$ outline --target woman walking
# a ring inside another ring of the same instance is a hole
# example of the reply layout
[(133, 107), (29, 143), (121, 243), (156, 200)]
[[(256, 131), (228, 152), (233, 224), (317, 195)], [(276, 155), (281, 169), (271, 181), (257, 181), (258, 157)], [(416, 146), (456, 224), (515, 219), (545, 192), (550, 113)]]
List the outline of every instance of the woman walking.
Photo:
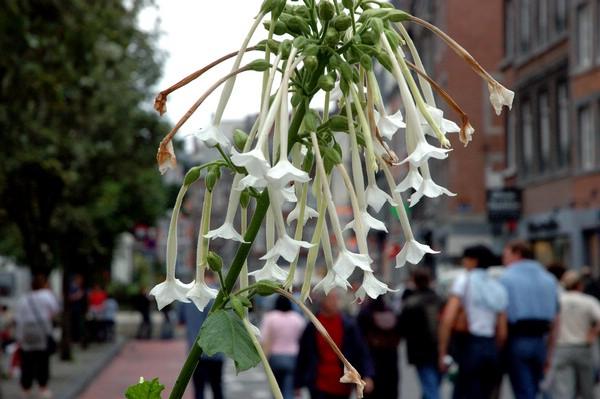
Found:
[(492, 394), (498, 378), (499, 358), (499, 348), (504, 344), (507, 334), (507, 322), (505, 312), (508, 304), (507, 293), (502, 285), (489, 276), (486, 269), (492, 265), (494, 256), (486, 246), (474, 246), (465, 249), (463, 256), (463, 265), (466, 271), (455, 280), (451, 289), (450, 297), (442, 315), (439, 342), (439, 367), (443, 372), (448, 365), (447, 358), (451, 337), (454, 347), (453, 355), (458, 365), (458, 374), (454, 389), (453, 399), (488, 399)]

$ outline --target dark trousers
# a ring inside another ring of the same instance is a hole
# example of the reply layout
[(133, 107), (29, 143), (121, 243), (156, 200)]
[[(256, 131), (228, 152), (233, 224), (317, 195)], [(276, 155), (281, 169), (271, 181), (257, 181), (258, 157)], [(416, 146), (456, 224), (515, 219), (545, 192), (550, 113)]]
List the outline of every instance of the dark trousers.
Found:
[(535, 337), (521, 336), (513, 337), (509, 338), (507, 349), (507, 365), (513, 391), (516, 399), (535, 399), (538, 393), (540, 383), (543, 377), (543, 372), (546, 355), (546, 344), (543, 336)]
[(284, 399), (294, 399), (294, 391), (293, 382), (296, 359), (296, 355), (271, 355), (269, 358), (269, 364), (273, 372), (275, 378), (281, 390)]
[(46, 387), (49, 379), (49, 354), (45, 351), (22, 351), (21, 356), (21, 375), (20, 379), (21, 387), (25, 390), (29, 390), (32, 386), (34, 381), (37, 381), (40, 387)]
[(213, 399), (223, 399), (222, 380), (222, 376), (223, 360), (215, 360), (201, 359), (198, 364), (193, 375), (193, 379), (195, 394), (195, 399), (204, 399), (204, 388), (207, 382), (210, 384), (213, 395)]
[(373, 380), (374, 386), (373, 392), (365, 396), (366, 399), (398, 399), (399, 370), (398, 365), (398, 355), (397, 348), (385, 348), (379, 349), (371, 348), (371, 352), (375, 373)]
[(349, 395), (337, 395), (331, 394), (316, 390), (311, 390), (310, 397), (312, 399), (347, 399), (351, 396)]
[(498, 350), (494, 338), (482, 337), (471, 335), (466, 335), (460, 338), (463, 341), (457, 343), (457, 351), (456, 358), (459, 368), (458, 374), (453, 393), (453, 399), (489, 399), (494, 389), (497, 378), (497, 372), (499, 365), (499, 359)]

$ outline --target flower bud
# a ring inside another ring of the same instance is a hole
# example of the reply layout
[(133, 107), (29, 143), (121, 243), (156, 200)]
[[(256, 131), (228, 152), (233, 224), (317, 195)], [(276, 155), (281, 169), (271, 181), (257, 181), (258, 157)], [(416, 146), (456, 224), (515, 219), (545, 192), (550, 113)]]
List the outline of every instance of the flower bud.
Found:
[(352, 68), (346, 63), (340, 63), (339, 68), (342, 78), (348, 82), (351, 82), (353, 79), (352, 72)]
[(352, 24), (352, 20), (350, 16), (343, 14), (345, 15), (340, 15), (334, 18), (333, 23), (334, 28), (338, 31), (342, 32), (347, 30)]
[(372, 68), (372, 60), (370, 56), (366, 54), (362, 54), (362, 55), (360, 58), (360, 64), (365, 70), (370, 71)]
[(307, 39), (303, 36), (299, 36), (295, 38), (293, 42), (293, 46), (300, 50), (304, 49), (307, 43)]
[(214, 169), (210, 168), (207, 172), (205, 179), (205, 184), (208, 191), (212, 192), (220, 176), (219, 177), (220, 171), (218, 174), (218, 168), (216, 172), (215, 169)]
[(286, 4), (286, 0), (273, 0), (273, 4), (271, 12), (273, 18), (276, 19), (280, 16), (284, 9)]
[(328, 121), (329, 126), (330, 126), (333, 131), (343, 131), (347, 130), (348, 126), (348, 122), (346, 117), (342, 115), (333, 115)]
[(317, 56), (317, 55), (319, 51), (319, 47), (313, 43), (307, 43), (304, 48), (303, 50), (303, 54), (306, 56)]
[(321, 77), (320, 75), (318, 82), (318, 86), (323, 90), (327, 92), (332, 90), (335, 86), (335, 79), (333, 78), (329, 75), (322, 75)]
[(334, 17), (335, 13), (335, 9), (334, 4), (327, 0), (321, 0), (319, 4), (318, 9), (319, 18), (323, 21), (328, 21), (332, 19)]
[(240, 202), (240, 206), (244, 209), (247, 209), (249, 205), (250, 199), (251, 197), (248, 189), (246, 189), (241, 192), (239, 202)]
[(305, 67), (307, 71), (313, 71), (317, 68), (318, 64), (318, 60), (316, 56), (309, 56), (305, 57), (303, 62)]
[(326, 32), (324, 40), (324, 43), (330, 47), (335, 47), (337, 44), (339, 40), (339, 34), (337, 30), (333, 27), (329, 27)]
[(315, 132), (317, 129), (320, 123), (320, 119), (318, 115), (314, 110), (310, 109), (306, 113), (303, 120), (304, 126), (307, 131), (311, 132)]
[(267, 296), (272, 294), (276, 292), (280, 287), (279, 285), (272, 281), (268, 280), (261, 280), (254, 284), (254, 289), (257, 294), (263, 296)]
[(382, 20), (378, 18), (373, 18), (369, 20), (369, 23), (374, 32), (375, 32), (376, 36), (380, 36), (384, 29), (384, 25)]
[(409, 18), (409, 14), (401, 10), (395, 9), (391, 9), (393, 10), (389, 10), (388, 17), (388, 19), (392, 22), (400, 22), (407, 21)]
[(282, 35), (286, 33), (287, 33), (287, 28), (286, 24), (279, 20), (278, 19), (275, 23), (274, 29), (273, 33), (276, 35)]
[(350, 9), (354, 9), (354, 0), (342, 0), (342, 3), (345, 8)]
[(235, 148), (239, 151), (243, 151), (245, 145), (249, 135), (242, 130), (240, 129), (235, 129), (233, 135), (233, 140)]
[(292, 44), (293, 43), (289, 40), (285, 40), (280, 44), (279, 49), (281, 53), (282, 58), (284, 58), (284, 59), (288, 58), (291, 50)]
[(370, 29), (362, 33), (361, 38), (362, 43), (369, 45), (373, 45), (377, 43), (378, 41), (378, 37), (375, 32), (374, 30)]
[(216, 273), (220, 273), (222, 269), (223, 265), (223, 261), (221, 257), (213, 251), (208, 251), (207, 258), (207, 262), (209, 267), (212, 271)]
[(240, 318), (244, 318), (246, 313), (245, 308), (241, 301), (238, 297), (234, 296), (231, 296), (229, 302), (231, 306), (231, 307), (234, 311)]
[(335, 148), (326, 147), (321, 149), (322, 153), (323, 151), (323, 156), (324, 160), (328, 160), (330, 162), (334, 165), (340, 164), (342, 161), (341, 153)]
[(309, 28), (305, 20), (297, 16), (291, 16), (286, 23), (287, 27), (292, 33), (297, 34), (299, 35), (309, 31)]
[(271, 65), (265, 60), (263, 59), (257, 59), (247, 64), (247, 69), (261, 72), (266, 70), (270, 68)]
[(245, 307), (250, 308), (252, 307), (252, 303), (248, 297), (244, 295), (240, 295), (237, 297), (240, 301)]
[(291, 99), (291, 103), (293, 107), (297, 107), (301, 102), (302, 100), (302, 96), (299, 92), (295, 92), (292, 96)]
[(192, 167), (186, 174), (184, 180), (184, 185), (187, 186), (191, 185), (193, 183), (197, 180), (198, 180), (200, 176), (201, 170), (199, 167)]

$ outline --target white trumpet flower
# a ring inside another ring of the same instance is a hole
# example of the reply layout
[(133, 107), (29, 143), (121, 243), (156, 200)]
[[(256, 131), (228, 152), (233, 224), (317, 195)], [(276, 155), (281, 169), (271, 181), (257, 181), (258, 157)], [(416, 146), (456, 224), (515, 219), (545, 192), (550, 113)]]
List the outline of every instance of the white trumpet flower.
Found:
[(394, 134), (400, 129), (406, 127), (401, 112), (399, 111), (391, 115), (386, 115), (384, 112), (383, 115), (376, 111), (374, 111), (374, 115), (377, 126), (381, 135), (390, 141), (392, 139)]
[(428, 245), (421, 244), (413, 238), (407, 241), (404, 245), (402, 249), (396, 257), (396, 268), (403, 267), (407, 261), (412, 264), (418, 264), (426, 253), (433, 254), (439, 253), (439, 251), (435, 251), (431, 249)]
[(275, 166), (269, 169), (266, 175), (269, 182), (280, 187), (286, 187), (291, 182), (299, 182), (301, 183), (308, 182), (310, 178), (307, 173), (293, 166), (286, 158), (281, 158)]
[(256, 148), (251, 151), (240, 153), (233, 149), (232, 150), (231, 161), (237, 166), (246, 168), (248, 175), (241, 179), (237, 188), (235, 189), (242, 190), (248, 187), (253, 187), (262, 190), (267, 186), (266, 173), (270, 169), (270, 165), (260, 148)]
[(277, 240), (274, 246), (264, 255), (259, 259), (266, 260), (279, 257), (283, 257), (287, 262), (292, 262), (297, 255), (301, 248), (309, 248), (313, 245), (305, 241), (296, 240), (292, 238), (286, 234), (282, 234)]
[(377, 214), (386, 202), (390, 203), (392, 206), (396, 206), (396, 204), (393, 200), (391, 196), (383, 190), (379, 188), (375, 182), (368, 185), (365, 191), (365, 196), (366, 202)]
[(411, 188), (417, 191), (423, 182), (423, 178), (419, 172), (417, 167), (411, 164), (409, 166), (409, 171), (405, 178), (397, 185), (394, 191), (398, 193), (401, 193)]
[(412, 152), (400, 163), (403, 164), (409, 162), (413, 165), (418, 167), (424, 164), (429, 158), (444, 159), (448, 157), (447, 153), (451, 150), (436, 147), (430, 144), (426, 141), (424, 137), (420, 137), (416, 146)]
[(358, 300), (363, 301), (367, 295), (372, 299), (376, 299), (378, 296), (386, 294), (388, 292), (395, 291), (390, 289), (387, 285), (376, 278), (372, 272), (365, 271), (363, 274), (363, 279), (362, 284), (357, 291), (355, 295)]
[[(303, 222), (302, 222), (304, 226), (310, 218), (318, 217), (319, 215), (317, 211), (309, 206), (305, 206), (304, 213)], [(300, 204), (298, 203), (288, 215), (286, 221), (289, 226), (293, 221), (298, 219), (300, 214)]]
[(185, 296), (190, 299), (196, 306), (200, 311), (204, 311), (204, 310), (208, 303), (216, 297), (218, 293), (218, 290), (210, 287), (202, 280), (197, 280), (192, 283)]
[[(440, 109), (426, 104), (425, 106), (427, 110), (432, 118), (434, 122), (444, 134), (449, 133), (455, 133), (460, 131), (460, 127), (454, 122), (450, 120), (443, 118), (443, 111)], [(437, 137), (429, 124), (426, 120), (422, 113), (419, 113), (420, 122), (422, 126), (424, 133), (434, 137)]]
[(230, 240), (234, 240), (243, 243), (245, 242), (244, 239), (240, 233), (238, 233), (234, 227), (232, 222), (226, 221), (223, 225), (216, 229), (210, 231), (204, 236), (209, 239), (220, 238)]
[(200, 141), (208, 147), (214, 147), (218, 145), (225, 151), (228, 151), (231, 145), (230, 140), (220, 131), (219, 127), (211, 124), (211, 125), (207, 127), (202, 129), (196, 134), (194, 136)]
[(320, 288), (327, 296), (331, 290), (337, 287), (347, 290), (351, 286), (349, 282), (345, 279), (341, 277), (331, 269), (327, 271), (327, 272), (324, 278), (315, 285), (313, 290), (318, 291)]
[(372, 259), (367, 254), (362, 254), (354, 253), (344, 248), (339, 251), (337, 258), (334, 264), (333, 269), (337, 276), (345, 280), (351, 275), (356, 267), (366, 271), (372, 271), (370, 264), (372, 263)]
[[(363, 227), (367, 227), (366, 231), (363, 233), (367, 234), (370, 229), (382, 231), (386, 232), (388, 231), (384, 223), (377, 219), (372, 216), (365, 210), (359, 213)], [(356, 230), (356, 221), (354, 220), (347, 224), (344, 228), (344, 230), (350, 229), (352, 228), (358, 234)]]
[(256, 281), (263, 280), (272, 280), (282, 282), (286, 280), (288, 276), (287, 271), (278, 266), (274, 258), (269, 258), (271, 259), (267, 259), (263, 267), (259, 269), (248, 274), (254, 277)]
[(456, 194), (451, 192), (445, 188), (436, 184), (429, 175), (428, 177), (424, 177), (418, 189), (411, 195), (410, 200), (410, 207), (412, 207), (418, 203), (420, 199), (424, 196), (431, 198), (435, 198), (440, 196), (444, 194), (448, 196), (456, 196)]
[(510, 109), (512, 108), (512, 104), (514, 97), (514, 92), (506, 88), (497, 82), (495, 81), (488, 81), (488, 89), (490, 94), (489, 99), (494, 108), (497, 115), (500, 115), (502, 111), (502, 107), (506, 106)]

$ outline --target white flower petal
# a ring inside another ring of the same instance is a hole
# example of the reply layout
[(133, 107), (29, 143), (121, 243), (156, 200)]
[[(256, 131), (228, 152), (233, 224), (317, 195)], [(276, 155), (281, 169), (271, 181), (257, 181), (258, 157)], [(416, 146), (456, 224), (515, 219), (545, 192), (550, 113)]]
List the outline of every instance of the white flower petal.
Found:
[[(388, 231), (384, 223), (370, 215), (367, 211), (361, 211), (360, 215), (363, 226), (367, 228), (365, 233), (368, 233), (370, 229), (378, 230), (387, 232)], [(359, 234), (358, 233), (355, 228), (355, 220), (353, 220), (344, 227), (344, 231), (351, 228), (354, 229), (355, 233)]]
[(215, 147), (218, 143), (224, 151), (228, 151), (231, 145), (231, 143), (227, 137), (220, 131), (219, 126), (211, 125), (207, 127), (200, 130), (200, 132), (195, 135), (196, 138), (208, 147)]
[(514, 97), (514, 92), (506, 88), (497, 82), (488, 82), (488, 89), (490, 93), (490, 101), (494, 108), (497, 115), (500, 115), (502, 111), (502, 107), (506, 106), (510, 109), (512, 108), (512, 104)]
[(435, 251), (431, 249), (428, 245), (421, 244), (413, 239), (406, 242), (401, 250), (396, 257), (396, 267), (399, 268), (405, 265), (407, 261), (413, 264), (418, 264), (426, 253), (435, 254), (439, 253), (439, 251)]
[(333, 269), (337, 276), (341, 277), (343, 279), (347, 279), (353, 272), (356, 267), (358, 267), (363, 270), (372, 271), (370, 264), (372, 260), (368, 255), (362, 254), (353, 253), (346, 249), (342, 249), (339, 253), (337, 258), (334, 264)]
[(149, 294), (155, 297), (158, 309), (160, 310), (174, 301), (189, 302), (186, 296), (187, 291), (189, 290), (192, 284), (183, 284), (180, 280), (175, 278), (176, 279), (168, 279), (153, 287)]
[(255, 188), (261, 193), (268, 184), (267, 180), (265, 178), (259, 177), (250, 174), (239, 180), (239, 183), (233, 188), (238, 191), (242, 191), (247, 188)]
[(218, 290), (210, 287), (206, 285), (205, 281), (194, 281), (192, 287), (187, 291), (186, 296), (188, 298), (193, 302), (200, 311), (204, 311), (205, 308), (209, 302), (217, 296)]
[(388, 285), (380, 281), (375, 277), (373, 273), (369, 272), (364, 272), (362, 285), (360, 286), (355, 295), (358, 300), (363, 301), (367, 295), (371, 298), (375, 299), (379, 296), (395, 290), (389, 289)]
[(378, 187), (375, 183), (368, 185), (365, 192), (366, 200), (367, 203), (377, 214), (381, 209), (387, 200), (392, 206), (396, 206), (396, 204), (393, 200), (391, 196), (383, 190)]
[(268, 170), (271, 168), (263, 153), (260, 149), (256, 148), (250, 151), (242, 153), (237, 152), (235, 149), (232, 149), (231, 159), (234, 165), (246, 168), (248, 174), (258, 179), (264, 179)]
[(391, 140), (396, 132), (401, 128), (405, 128), (406, 124), (404, 123), (402, 115), (400, 111), (398, 111), (392, 115), (386, 115), (384, 112), (383, 116), (376, 111), (374, 111), (374, 115), (377, 126), (381, 135), (389, 140)]
[(288, 202), (297, 203), (298, 201), (295, 191), (294, 187), (292, 186), (287, 186), (282, 188), (277, 191), (280, 197), (282, 203), (283, 202)]
[[(319, 216), (318, 212), (314, 209), (308, 206), (305, 206), (304, 212), (303, 225), (305, 225), (310, 218), (318, 217)], [(294, 208), (288, 215), (286, 221), (288, 225), (292, 223), (293, 221), (298, 219), (300, 212), (300, 204), (298, 203)]]
[(347, 290), (351, 286), (349, 282), (345, 279), (336, 274), (333, 270), (328, 270), (326, 276), (314, 286), (313, 290), (322, 290), (327, 296), (331, 290), (337, 287)]
[(222, 226), (216, 229), (209, 231), (204, 237), (209, 239), (220, 238), (238, 241), (243, 243), (245, 242), (241, 234), (236, 231), (232, 223), (226, 221)]
[(409, 171), (405, 178), (398, 184), (394, 190), (394, 192), (401, 193), (411, 188), (417, 191), (423, 182), (423, 178), (419, 172), (417, 167), (411, 164), (409, 166)]
[(288, 276), (288, 272), (278, 266), (274, 258), (271, 258), (266, 260), (266, 261), (262, 268), (259, 269), (248, 274), (254, 277), (257, 281), (262, 280), (266, 280), (277, 281), (282, 282), (286, 280)]
[(447, 158), (450, 150), (446, 149), (439, 148), (431, 145), (424, 140), (426, 139), (422, 139), (408, 157), (401, 161), (401, 164), (408, 162), (415, 166), (420, 166), (430, 158), (443, 159)]
[(280, 159), (275, 166), (268, 170), (267, 174), (267, 178), (269, 182), (280, 187), (284, 187), (288, 185), (291, 181), (298, 182), (307, 182), (311, 179), (306, 172), (299, 169), (295, 167), (286, 159)]
[(314, 245), (308, 242), (293, 239), (286, 234), (279, 238), (273, 247), (264, 255), (259, 259), (264, 260), (270, 259), (272, 258), (283, 257), (286, 261), (291, 262), (296, 258), (301, 247), (306, 248), (310, 248)]
[(423, 196), (431, 198), (435, 198), (444, 194), (448, 196), (456, 196), (456, 194), (451, 192), (445, 188), (436, 184), (432, 179), (426, 177), (422, 182), (418, 189), (411, 195), (410, 200), (410, 207), (412, 207), (418, 203)]

